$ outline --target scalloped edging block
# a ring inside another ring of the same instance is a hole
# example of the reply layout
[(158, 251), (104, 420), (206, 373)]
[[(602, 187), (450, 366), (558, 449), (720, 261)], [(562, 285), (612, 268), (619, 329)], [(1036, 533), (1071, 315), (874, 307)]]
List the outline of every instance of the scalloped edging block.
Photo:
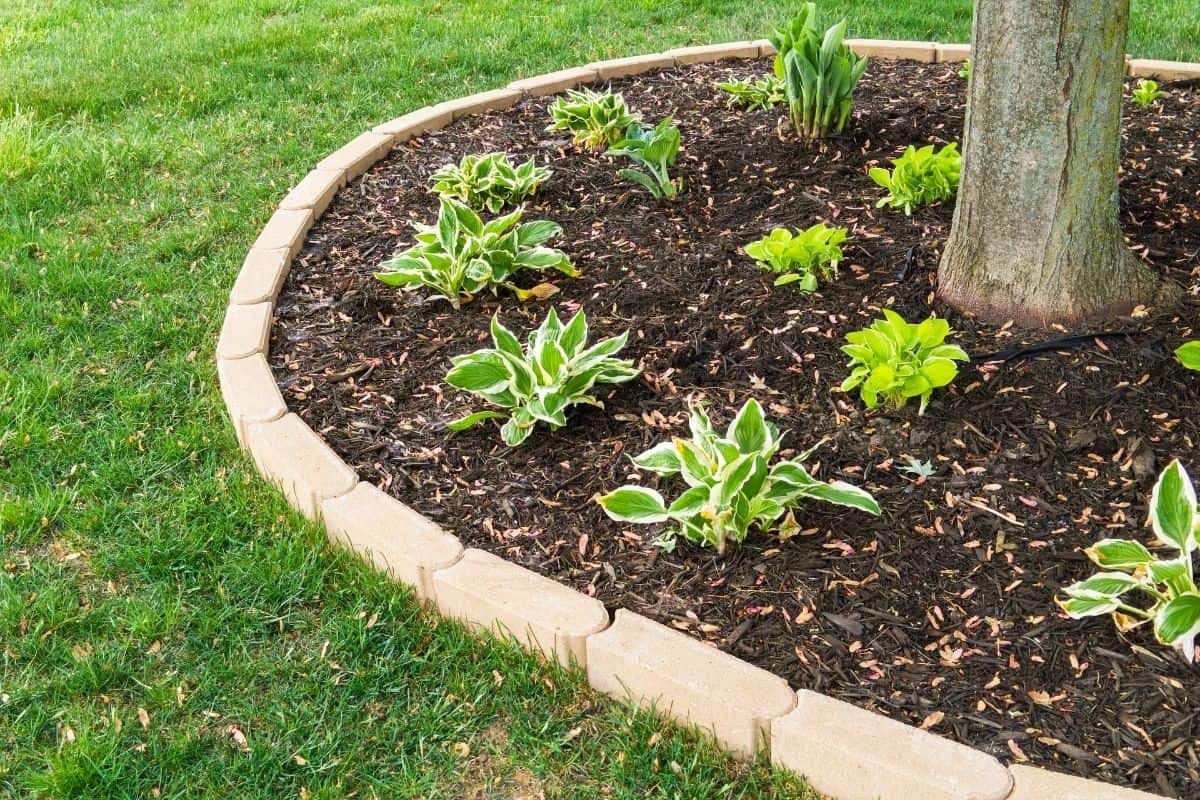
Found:
[(1164, 800), (1162, 796), (1110, 785), (1095, 781), (1024, 765), (1011, 765), (1009, 769), (1014, 779), (1014, 788), (1007, 800)]
[(217, 366), (219, 384), (227, 410), (234, 424), (238, 441), (242, 448), (246, 447), (245, 431), (249, 423), (274, 421), (288, 412), (274, 376), (267, 363), (265, 355), (259, 353), (244, 358), (234, 359), (218, 359)]
[(386, 155), (392, 147), (395, 139), (392, 135), (371, 130), (361, 134), (329, 155), (317, 164), (316, 170), (344, 172), (346, 180), (352, 180), (363, 174), (367, 169)]
[(240, 359), (259, 353), (266, 353), (271, 329), (273, 303), (269, 301), (246, 305), (232, 305), (228, 306), (216, 348), (216, 356), (221, 359)]
[(341, 169), (322, 169), (318, 168), (308, 173), (284, 198), (279, 207), (285, 209), (311, 209), (315, 217), (321, 217), (338, 190), (347, 183), (347, 173)]
[(865, 39), (846, 39), (844, 43), (860, 56), (901, 59), (910, 59), (925, 63), (934, 63), (937, 57), (935, 42)]
[(1127, 73), (1135, 77), (1148, 77), (1166, 80), (1180, 80), (1192, 78), (1200, 78), (1200, 63), (1193, 63), (1148, 59), (1129, 59)]
[(426, 107), (377, 125), (372, 131), (393, 136), (396, 143), (403, 142), (427, 132), (445, 127), (453, 120), (453, 113), (448, 110), (440, 110), (436, 107)]
[(230, 303), (236, 305), (248, 305), (273, 302), (287, 275), (290, 267), (291, 257), (287, 249), (267, 250), (251, 249), (244, 260), (243, 265), (230, 292)]
[(803, 775), (815, 790), (844, 800), (1006, 800), (1014, 781), (1003, 765), (990, 755), (859, 707), (806, 690), (799, 691), (795, 710), (772, 723), (772, 761)]
[(461, 558), (463, 551), (461, 542), (431, 521), (369, 483), (359, 482), (350, 493), (325, 500), (322, 505), (322, 514), (330, 540), (344, 545), (373, 563), (375, 567), (415, 589), (417, 595), (422, 601), (431, 602), (435, 599), (433, 576), (436, 571), (450, 567)]
[(509, 635), (564, 665), (576, 663), (582, 666), (587, 662), (586, 639), (609, 625), (608, 613), (601, 603), (552, 580), (481, 550), (467, 549), (455, 565), (435, 572), (433, 580), (436, 606), (443, 615), (462, 620), (477, 628)]
[(962, 62), (970, 59), (971, 47), (969, 44), (944, 44), (938, 43), (935, 48), (936, 62)]
[(596, 81), (599, 77), (598, 72), (595, 68), (585, 67), (577, 67), (565, 69), (542, 75), (515, 81), (507, 85), (508, 89), (522, 92), (526, 96), (533, 97), (556, 94), (578, 86)]
[(450, 113), (453, 121), (472, 114), (477, 114), (508, 109), (524, 97), (521, 91), (508, 88), (500, 88), (441, 103), (433, 107), (438, 111)]
[(628, 699), (640, 706), (652, 706), (662, 713), (712, 732), (719, 743), (743, 757), (752, 758), (759, 745), (770, 746), (771, 721), (791, 711), (796, 698), (784, 679), (693, 638), (625, 609), (618, 609), (612, 627), (588, 639), (588, 680), (593, 688), (620, 699)]
[(614, 59), (591, 63), (588, 67), (597, 70), (599, 80), (606, 80), (636, 75), (653, 70), (672, 68), (676, 66), (674, 57), (660, 53), (624, 58)]
[(273, 421), (247, 424), (246, 444), (261, 474), (281, 489), (292, 505), (311, 519), (319, 520), (322, 501), (347, 493), (353, 489), (358, 481), (356, 472), (343, 462), (318, 434), (313, 431), (293, 412)]
[(252, 249), (267, 250), (287, 250), (289, 257), (294, 256), (303, 245), (305, 235), (313, 223), (315, 218), (311, 209), (281, 209), (276, 210), (253, 244)]
[(728, 59), (737, 59), (756, 58), (762, 55), (760, 45), (755, 41), (740, 41), (719, 44), (684, 47), (667, 50), (664, 54), (673, 58), (677, 66), (705, 63)]

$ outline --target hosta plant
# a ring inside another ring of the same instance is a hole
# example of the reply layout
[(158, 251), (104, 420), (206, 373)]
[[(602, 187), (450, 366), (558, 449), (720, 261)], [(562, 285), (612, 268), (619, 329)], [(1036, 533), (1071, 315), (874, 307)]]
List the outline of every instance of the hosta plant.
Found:
[(730, 81), (716, 84), (716, 88), (729, 94), (728, 105), (732, 108), (743, 108), (749, 110), (761, 109), (765, 110), (787, 102), (787, 92), (783, 81), (778, 75), (768, 74), (756, 79), (731, 79)]
[(488, 211), (495, 215), (507, 205), (515, 205), (536, 192), (540, 185), (550, 178), (551, 170), (537, 166), (533, 157), (519, 166), (514, 166), (506, 152), (497, 152), (484, 155), (465, 155), (457, 165), (448, 163), (430, 177), (434, 192), (441, 197), (448, 197), (459, 201), (476, 211)]
[(1131, 93), (1132, 98), (1137, 105), (1143, 108), (1147, 108), (1160, 98), (1167, 96), (1166, 92), (1162, 91), (1156, 81), (1147, 79), (1141, 79)]
[(1195, 371), (1200, 371), (1200, 340), (1193, 340), (1180, 345), (1174, 352), (1177, 359), (1185, 368)]
[(957, 73), (959, 77), (969, 81), (972, 73), (972, 65), (970, 60), (963, 60), (962, 66)]
[[(1151, 621), (1158, 642), (1177, 648), (1190, 663), (1194, 657), (1196, 636), (1200, 633), (1200, 592), (1194, 579), (1193, 554), (1197, 548), (1197, 527), (1200, 522), (1195, 491), (1185, 468), (1176, 460), (1170, 463), (1157, 480), (1150, 499), (1150, 520), (1156, 538), (1168, 545), (1171, 551), (1168, 558), (1159, 558), (1138, 541), (1121, 539), (1103, 539), (1084, 552), (1102, 571), (1063, 590), (1066, 597), (1057, 601), (1072, 619), (1111, 614), (1122, 631)], [(1129, 596), (1133, 592), (1149, 600), (1149, 607), (1134, 605)]]
[(876, 202), (877, 207), (887, 206), (902, 209), (910, 216), (914, 208), (943, 200), (955, 196), (959, 185), (961, 168), (961, 157), (957, 149), (957, 143), (948, 143), (938, 151), (933, 144), (918, 149), (910, 145), (901, 157), (893, 160), (893, 167), (890, 171), (881, 167), (874, 167), (869, 170), (869, 176), (890, 193)]
[(532, 294), (513, 285), (510, 279), (520, 269), (553, 269), (570, 276), (578, 274), (563, 251), (541, 245), (561, 233), (560, 225), (546, 220), (521, 223), (521, 209), (484, 223), (476, 213), (458, 200), (442, 197), (437, 223), (433, 226), (416, 223), (416, 244), (383, 263), (376, 277), (386, 284), (408, 291), (424, 286), (434, 289), (457, 309), (483, 290), (495, 291), (500, 285), (509, 288), (523, 300)]
[(844, 42), (847, 24), (845, 20), (823, 31), (818, 29), (816, 4), (809, 2), (785, 26), (777, 29), (769, 38), (777, 53), (774, 63), (775, 74), (783, 81), (791, 122), (797, 133), (806, 138), (815, 139), (843, 132), (851, 114), (853, 93), (866, 68), (868, 61), (856, 55)]
[(632, 459), (637, 468), (665, 477), (679, 475), (688, 488), (668, 504), (660, 492), (645, 486), (627, 485), (597, 499), (610, 519), (636, 523), (673, 523), (658, 543), (670, 550), (678, 535), (698, 545), (712, 546), (722, 553), (730, 542), (741, 543), (753, 526), (767, 533), (779, 524), (795, 529), (790, 510), (807, 497), (880, 515), (879, 505), (867, 491), (842, 481), (821, 482), (810, 475), (803, 463), (816, 447), (790, 459), (772, 462), (780, 448), (782, 435), (765, 417), (759, 402), (751, 399), (741, 408), (723, 435), (715, 430), (703, 405), (695, 402), (690, 407), (690, 438), (676, 438), (658, 445)]
[(680, 146), (680, 131), (668, 116), (652, 128), (643, 127), (641, 123), (635, 122), (627, 128), (624, 138), (606, 152), (611, 156), (625, 156), (644, 168), (646, 172), (629, 169), (618, 170), (619, 175), (644, 187), (657, 199), (675, 197), (682, 186), (682, 179), (671, 179), (668, 169), (675, 164)]
[(847, 344), (840, 349), (850, 357), (849, 365), (851, 372), (841, 386), (843, 392), (859, 387), (861, 399), (868, 408), (877, 408), (886, 400), (893, 408), (900, 408), (911, 398), (920, 397), (919, 413), (923, 414), (934, 390), (950, 383), (958, 373), (957, 361), (966, 361), (970, 359), (960, 347), (944, 342), (951, 331), (946, 320), (930, 317), (918, 324), (910, 323), (893, 311), (884, 309), (884, 319), (877, 319), (867, 328), (846, 334)]
[(467, 429), (486, 419), (506, 419), (500, 431), (504, 442), (510, 446), (521, 445), (539, 421), (556, 430), (566, 425), (566, 409), (580, 403), (604, 407), (590, 392), (598, 384), (619, 384), (634, 379), (640, 372), (631, 361), (613, 358), (626, 344), (627, 333), (587, 346), (588, 328), (584, 312), (578, 311), (564, 326), (552, 308), (540, 326), (529, 336), (525, 347), (494, 317), (491, 323), (491, 333), (495, 347), (452, 358), (453, 367), (445, 377), (449, 384), (477, 395), (499, 410), (482, 410), (448, 424), (455, 431)]
[(776, 286), (797, 283), (803, 292), (813, 292), (816, 288), (819, 280), (829, 280), (836, 276), (837, 266), (843, 256), (839, 245), (846, 239), (846, 228), (828, 226), (823, 223), (818, 223), (806, 229), (793, 232), (785, 228), (775, 228), (766, 237), (746, 245), (744, 249), (747, 255), (755, 259), (761, 267), (780, 275), (775, 281)]
[(553, 122), (545, 130), (552, 131), (564, 130), (571, 133), (574, 142), (595, 149), (612, 145), (622, 139), (628, 126), (641, 120), (641, 116), (629, 111), (621, 93), (586, 90), (568, 90), (565, 97), (558, 98), (547, 109)]

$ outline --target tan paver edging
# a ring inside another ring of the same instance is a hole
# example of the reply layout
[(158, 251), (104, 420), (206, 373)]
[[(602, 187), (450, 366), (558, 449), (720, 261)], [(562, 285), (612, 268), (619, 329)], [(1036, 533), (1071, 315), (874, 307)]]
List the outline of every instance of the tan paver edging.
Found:
[[(234, 285), (216, 349), (220, 388), (240, 444), (249, 452), (262, 476), (279, 486), (294, 508), (325, 525), (330, 541), (352, 550), (413, 589), (421, 600), (475, 628), (507, 634), (551, 659), (584, 667), (593, 688), (711, 732), (719, 743), (742, 757), (766, 747), (773, 761), (806, 775), (816, 789), (838, 800), (1150, 800), (1154, 795), (1021, 765), (1006, 768), (987, 754), (863, 709), (807, 690), (794, 694), (783, 679), (695, 639), (621, 608), (612, 623), (600, 602), (484, 551), (468, 549), (430, 520), (358, 477), (300, 417), (288, 411), (267, 360), (274, 302), (309, 228), (345, 184), (361, 175), (396, 145), (469, 115), (507, 109), (524, 98), (557, 93), (576, 86), (690, 64), (770, 55), (775, 51), (767, 39), (677, 48), (661, 53), (609, 60), (514, 81), (510, 85), (413, 111), (369, 129), (326, 157), (288, 193), (251, 248)], [(846, 42), (861, 54), (937, 63), (968, 59), (970, 45), (859, 39)], [(1200, 64), (1127, 59), (1129, 75), (1171, 79), (1200, 78)]]

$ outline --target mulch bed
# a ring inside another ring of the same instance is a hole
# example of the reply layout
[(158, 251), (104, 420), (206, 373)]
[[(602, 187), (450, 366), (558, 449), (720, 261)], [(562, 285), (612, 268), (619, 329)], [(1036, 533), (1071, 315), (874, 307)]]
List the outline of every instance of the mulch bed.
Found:
[[(1121, 637), (1108, 619), (1070, 622), (1051, 603), (1058, 589), (1092, 571), (1080, 549), (1107, 535), (1146, 538), (1146, 495), (1159, 469), (1175, 456), (1187, 461), (1199, 438), (1200, 379), (1175, 363), (1170, 351), (1191, 332), (1200, 256), (1200, 91), (1171, 83), (1159, 108), (1127, 112), (1121, 216), (1133, 248), (1191, 291), (1175, 314), (1122, 320), (1110, 327), (1135, 333), (1001, 363), (970, 364), (926, 411), (865, 412), (855, 397), (835, 391), (846, 373), (842, 338), (890, 305), (912, 321), (934, 312), (948, 318), (968, 353), (994, 353), (1069, 334), (978, 325), (934, 299), (936, 263), (952, 217), (951, 205), (920, 209), (911, 217), (873, 207), (879, 194), (866, 169), (916, 143), (953, 141), (961, 130), (964, 92), (957, 66), (875, 60), (856, 95), (855, 120), (846, 135), (812, 147), (792, 140), (782, 111), (730, 112), (712, 82), (769, 70), (766, 60), (700, 66), (611, 82), (649, 121), (674, 113), (685, 142), (678, 171), (689, 187), (678, 202), (659, 205), (618, 178), (610, 160), (573, 149), (562, 135), (545, 133), (547, 99), (528, 100), (509, 111), (465, 120), (402, 147), (341, 193), (310, 234), (279, 301), (270, 357), (289, 404), (361, 474), (475, 546), (708, 641), (789, 680), (983, 749), (997, 756), (1181, 797), (1195, 797), (1200, 780), (1200, 688), (1196, 672), (1142, 629)], [(757, 533), (723, 556), (683, 543), (671, 554), (653, 548), (654, 528), (611, 523), (592, 500), (635, 475), (627, 457), (686, 429), (686, 397), (706, 397), (723, 422), (750, 395), (760, 399), (797, 449), (828, 438), (818, 455), (820, 477), (864, 484), (885, 508), (880, 520), (811, 502), (797, 513), (803, 531), (787, 540)], [(411, 237), (410, 220), (433, 221), (437, 200), (426, 190), (429, 173), (467, 153), (501, 149), (555, 170), (526, 217), (555, 219), (566, 231), (558, 243), (584, 271), (581, 279), (553, 278), (561, 292), (549, 300), (520, 305), (511, 295), (480, 297), (461, 311), (378, 284), (371, 272)], [(505, 449), (491, 423), (451, 436), (443, 424), (480, 405), (441, 382), (451, 355), (490, 345), (485, 332), (493, 312), (519, 333), (534, 328), (552, 302), (562, 314), (586, 307), (594, 338), (633, 330), (625, 353), (645, 368), (644, 378), (601, 394), (605, 410), (576, 406), (568, 427), (553, 435), (541, 429), (517, 450)], [(851, 228), (840, 279), (811, 296), (772, 283), (738, 248), (777, 226), (807, 226), (820, 219)], [(936, 474), (922, 480), (899, 470), (909, 456), (934, 463)]]

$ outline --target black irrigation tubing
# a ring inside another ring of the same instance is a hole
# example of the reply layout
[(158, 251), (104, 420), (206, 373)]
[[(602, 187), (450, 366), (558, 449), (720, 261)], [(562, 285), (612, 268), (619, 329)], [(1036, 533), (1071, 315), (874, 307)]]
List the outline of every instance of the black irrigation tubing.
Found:
[[(969, 355), (971, 363), (1004, 362), (1025, 358), (1039, 353), (1080, 348), (1093, 343), (1098, 339), (1122, 339), (1142, 335), (1145, 331), (1131, 330), (1115, 331), (1076, 335), (1047, 341), (1023, 347), (990, 353)], [(904, 265), (895, 277), (898, 282), (906, 281), (916, 261), (920, 246), (916, 244), (907, 249)]]

